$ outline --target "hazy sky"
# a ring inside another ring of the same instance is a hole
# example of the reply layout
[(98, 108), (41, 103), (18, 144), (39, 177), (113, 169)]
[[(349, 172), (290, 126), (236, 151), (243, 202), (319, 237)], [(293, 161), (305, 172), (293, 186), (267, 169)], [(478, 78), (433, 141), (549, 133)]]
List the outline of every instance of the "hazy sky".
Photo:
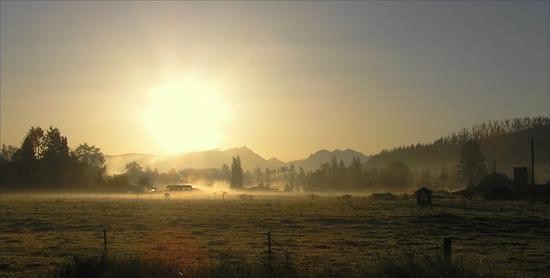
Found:
[[(96, 2), (13, 2), (1, 1), (1, 143), (19, 145), (28, 127), (56, 125), (67, 136), (72, 147), (84, 142), (96, 145), (109, 154), (134, 152), (165, 153), (213, 147), (221, 149), (245, 145), (267, 158), (275, 156), (283, 160), (302, 158), (319, 149), (352, 148), (368, 154), (399, 145), (431, 141), (442, 135), (483, 121), (522, 116), (548, 115), (550, 108), (550, 5), (548, 1), (462, 2), (305, 2), (294, 3), (272, 2)], [(184, 84), (193, 83), (188, 92), (165, 98), (173, 91), (157, 92), (166, 84)]]

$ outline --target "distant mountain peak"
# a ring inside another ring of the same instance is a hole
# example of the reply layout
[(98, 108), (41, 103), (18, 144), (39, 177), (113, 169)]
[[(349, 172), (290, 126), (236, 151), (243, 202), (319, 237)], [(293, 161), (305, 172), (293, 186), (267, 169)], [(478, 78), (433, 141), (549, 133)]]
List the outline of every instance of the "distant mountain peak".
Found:
[(271, 157), (273, 158), (268, 159), (269, 162), (282, 163), (284, 164), (284, 162), (275, 157)]
[(366, 161), (368, 157), (362, 153), (352, 149), (348, 149), (343, 150), (335, 149), (331, 151), (324, 149), (319, 150), (314, 153), (310, 154), (306, 159), (293, 161), (286, 164), (293, 164), (298, 167), (302, 167), (308, 170), (314, 170), (319, 168), (322, 163), (329, 162), (335, 156), (338, 160), (342, 160), (348, 166), (355, 157), (359, 158), (363, 161)]
[(239, 152), (239, 151), (243, 152), (247, 152), (256, 153), (246, 146), (241, 146), (243, 147), (237, 147), (229, 148), (222, 151), (225, 152)]
[(306, 159), (293, 161), (287, 163), (282, 161), (275, 157), (267, 159), (256, 153), (246, 146), (242, 146), (220, 150), (216, 149), (171, 156), (167, 157), (136, 153), (119, 155), (106, 155), (106, 165), (110, 173), (119, 173), (124, 171), (124, 165), (135, 160), (144, 167), (149, 167), (162, 171), (166, 171), (172, 169), (182, 170), (188, 168), (218, 168), (225, 164), (230, 166), (232, 157), (237, 156), (241, 157), (243, 168), (248, 169), (253, 169), (257, 167), (274, 169), (293, 164), (297, 167), (302, 167), (307, 170), (313, 170), (318, 168), (323, 163), (330, 161), (334, 155), (348, 165), (354, 157), (359, 157), (364, 161), (367, 157), (361, 153), (351, 149), (341, 150), (337, 149), (330, 151), (323, 149), (309, 155)]

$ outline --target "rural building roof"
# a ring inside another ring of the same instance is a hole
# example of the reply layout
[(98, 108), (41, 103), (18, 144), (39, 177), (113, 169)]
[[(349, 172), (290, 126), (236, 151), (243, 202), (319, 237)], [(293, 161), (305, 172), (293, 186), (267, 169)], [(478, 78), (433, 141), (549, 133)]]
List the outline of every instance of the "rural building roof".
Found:
[(432, 190), (429, 189), (425, 187), (423, 187), (421, 188), (416, 191), (415, 190), (415, 194), (426, 193), (432, 193)]
[(513, 182), (509, 177), (502, 173), (497, 172), (493, 172), (482, 179), (478, 185), (478, 186), (493, 185), (509, 185), (513, 183)]

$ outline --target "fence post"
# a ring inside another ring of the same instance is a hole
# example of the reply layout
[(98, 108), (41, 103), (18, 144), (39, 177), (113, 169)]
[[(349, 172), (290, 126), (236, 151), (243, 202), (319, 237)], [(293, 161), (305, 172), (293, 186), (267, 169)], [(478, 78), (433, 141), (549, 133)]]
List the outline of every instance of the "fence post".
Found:
[(267, 233), (268, 245), (268, 255), (269, 263), (271, 266), (272, 260), (272, 256), (271, 239), (271, 232), (269, 232)]
[(445, 237), (443, 243), (443, 247), (444, 259), (449, 262), (451, 262), (452, 254), (452, 238), (448, 237)]
[(302, 203), (300, 199), (299, 201), (299, 208), (300, 218), (302, 215)]
[(104, 255), (106, 255), (107, 251), (107, 233), (105, 228), (103, 231), (104, 247)]

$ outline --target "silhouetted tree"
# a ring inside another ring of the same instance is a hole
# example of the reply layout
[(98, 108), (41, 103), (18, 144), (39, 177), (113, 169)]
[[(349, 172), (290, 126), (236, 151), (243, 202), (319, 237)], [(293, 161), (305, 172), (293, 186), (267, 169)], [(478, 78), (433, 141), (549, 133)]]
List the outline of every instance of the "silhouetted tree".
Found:
[(439, 189), (444, 191), (448, 189), (448, 185), (451, 177), (445, 165), (445, 164), (442, 163), (439, 176), (437, 179), (437, 181)]
[(9, 145), (2, 145), (2, 149), (0, 151), (0, 189), (6, 185), (13, 183), (16, 179), (14, 168), (13, 158), (15, 153), (17, 152), (17, 147)]
[(433, 186), (433, 182), (431, 174), (432, 173), (428, 170), (423, 170), (418, 177), (416, 183), (418, 188), (419, 187), (427, 187), (432, 188)]
[(43, 171), (42, 175), (42, 179), (50, 185), (65, 185), (69, 182), (70, 166), (69, 146), (66, 137), (62, 136), (58, 128), (50, 127), (44, 137), (44, 146), (43, 155), (41, 162)]
[(143, 177), (144, 173), (142, 169), (142, 167), (138, 162), (134, 161), (129, 163), (125, 165), (125, 167), (129, 182), (132, 184), (136, 184), (141, 177)]
[(42, 156), (44, 131), (39, 127), (31, 127), (24, 138), (20, 148), (13, 154), (13, 161), (14, 167), (17, 177), (18, 183), (23, 183), (27, 188), (38, 181), (39, 171), (39, 162)]
[(230, 170), (228, 165), (227, 164), (223, 164), (221, 170), (223, 175), (223, 179), (227, 181), (230, 181), (231, 179), (231, 170)]
[(288, 171), (287, 175), (288, 187), (289, 190), (287, 191), (296, 191), (296, 175), (297, 175), (294, 164), (291, 164)]
[(106, 182), (107, 188), (108, 190), (115, 191), (126, 191), (130, 189), (131, 185), (129, 181), (128, 174), (124, 173), (126, 174), (114, 175), (113, 176), (108, 178)]
[(237, 156), (232, 158), (231, 173), (231, 188), (234, 189), (239, 189), (243, 187), (243, 171), (241, 165), (241, 161), (239, 156)]
[(468, 187), (476, 185), (480, 179), (484, 177), (487, 173), (485, 165), (485, 158), (482, 153), (478, 143), (472, 140), (468, 140), (462, 147), (460, 155), (460, 160), (458, 166), (458, 174), (460, 181), (464, 183)]
[(390, 164), (386, 169), (383, 169), (380, 175), (381, 183), (384, 186), (388, 189), (397, 189), (401, 190), (406, 188), (407, 186), (411, 184), (411, 170), (409, 166), (402, 161), (398, 161)]
[(257, 167), (255, 171), (256, 172), (257, 182), (256, 184), (259, 186), (263, 186), (264, 184), (263, 185), (263, 180), (262, 175), (263, 177), (262, 171), (260, 167)]
[(348, 183), (350, 188), (359, 189), (362, 183), (363, 170), (363, 167), (359, 158), (354, 157), (347, 171), (347, 177)]
[(379, 168), (367, 168), (365, 165), (364, 174), (362, 175), (362, 179), (366, 188), (370, 187), (373, 188), (377, 186), (381, 185), (380, 178), (380, 174), (381, 172)]
[(85, 143), (78, 146), (74, 152), (73, 150), (73, 155), (80, 164), (81, 174), (84, 182), (89, 186), (100, 184), (103, 182), (103, 176), (105, 169), (104, 163), (105, 161), (103, 154), (100, 149), (94, 146)]
[(298, 172), (298, 186), (303, 190), (307, 183), (307, 177), (306, 172), (305, 172), (303, 167), (301, 166), (300, 165)]
[(265, 186), (269, 188), (271, 186), (271, 182), (272, 170), (271, 170), (268, 168), (266, 168), (265, 171), (265, 178), (266, 182)]
[(152, 185), (150, 176), (144, 175), (143, 176), (139, 178), (136, 184), (137, 184), (139, 190), (142, 191), (146, 190)]

